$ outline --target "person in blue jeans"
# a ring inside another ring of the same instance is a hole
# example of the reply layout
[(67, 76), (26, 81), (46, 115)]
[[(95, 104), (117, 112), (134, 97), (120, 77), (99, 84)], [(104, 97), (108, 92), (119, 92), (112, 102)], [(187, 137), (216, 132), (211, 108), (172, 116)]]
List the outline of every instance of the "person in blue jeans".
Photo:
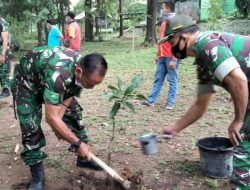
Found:
[(178, 88), (178, 72), (179, 60), (176, 60), (176, 64), (174, 65), (170, 65), (171, 61), (172, 61), (172, 57), (160, 57), (157, 62), (157, 66), (154, 78), (153, 87), (150, 94), (147, 99), (148, 106), (149, 106), (153, 107), (155, 102), (159, 96), (163, 85), (166, 78), (169, 83), (169, 88), (166, 100), (166, 109), (173, 109), (176, 99), (177, 92)]
[[(166, 100), (166, 109), (173, 109), (176, 99), (177, 92), (178, 88), (178, 72), (179, 60), (174, 57), (171, 50), (172, 46), (169, 42), (165, 42), (167, 43), (163, 43), (158, 46), (158, 51), (156, 59), (157, 66), (154, 78), (153, 87), (150, 94), (147, 99), (148, 100), (142, 103), (142, 104), (150, 107), (154, 107), (155, 102), (159, 96), (166, 77), (169, 83), (169, 89), (168, 94)], [(162, 23), (160, 29), (160, 41), (165, 35), (165, 30), (168, 26), (167, 22), (171, 17), (175, 16), (174, 9), (175, 11), (175, 2), (172, 0), (167, 0), (163, 2), (162, 7), (162, 12), (161, 19)]]

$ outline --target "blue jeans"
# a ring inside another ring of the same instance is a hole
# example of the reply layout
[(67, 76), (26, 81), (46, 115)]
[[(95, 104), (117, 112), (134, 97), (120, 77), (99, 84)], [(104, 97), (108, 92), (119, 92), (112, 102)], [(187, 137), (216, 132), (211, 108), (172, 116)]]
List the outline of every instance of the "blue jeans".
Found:
[(162, 57), (158, 59), (156, 71), (154, 78), (153, 87), (149, 96), (147, 100), (150, 104), (154, 104), (158, 97), (159, 97), (161, 89), (163, 85), (164, 81), (167, 75), (167, 79), (169, 83), (169, 87), (168, 94), (166, 100), (166, 105), (171, 106), (173, 106), (176, 100), (177, 91), (178, 87), (178, 72), (179, 60), (177, 61), (175, 69), (170, 69), (169, 70), (168, 65), (172, 59), (171, 57)]

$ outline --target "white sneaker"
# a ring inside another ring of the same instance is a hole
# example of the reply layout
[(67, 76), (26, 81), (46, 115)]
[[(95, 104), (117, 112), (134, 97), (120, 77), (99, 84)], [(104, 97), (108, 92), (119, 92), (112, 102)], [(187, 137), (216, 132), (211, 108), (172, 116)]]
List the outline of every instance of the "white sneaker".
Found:
[(174, 106), (167, 105), (165, 108), (167, 110), (173, 110), (174, 108)]

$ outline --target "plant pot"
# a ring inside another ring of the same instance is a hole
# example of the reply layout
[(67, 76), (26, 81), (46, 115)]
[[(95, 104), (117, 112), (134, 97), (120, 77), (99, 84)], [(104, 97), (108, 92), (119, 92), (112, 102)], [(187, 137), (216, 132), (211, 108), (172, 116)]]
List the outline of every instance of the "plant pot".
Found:
[(209, 138), (204, 138), (197, 141), (197, 146), (199, 147), (200, 159), (200, 163), (203, 174), (209, 177), (214, 178), (226, 178), (230, 176), (231, 176), (233, 168), (233, 146), (228, 138), (222, 137), (207, 137)]

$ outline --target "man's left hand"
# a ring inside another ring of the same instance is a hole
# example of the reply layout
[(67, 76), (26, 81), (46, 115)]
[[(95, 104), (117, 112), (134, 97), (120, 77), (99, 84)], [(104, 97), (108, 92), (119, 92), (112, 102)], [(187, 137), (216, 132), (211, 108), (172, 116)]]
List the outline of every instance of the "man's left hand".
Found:
[(228, 129), (229, 136), (230, 140), (234, 146), (238, 146), (242, 140), (240, 133), (240, 130), (243, 125), (243, 122), (235, 121), (233, 121), (230, 125)]
[(175, 69), (176, 67), (176, 61), (170, 61), (169, 65), (168, 63), (168, 68), (171, 69)]
[(0, 55), (0, 64), (4, 64), (5, 62), (5, 56), (4, 55)]

